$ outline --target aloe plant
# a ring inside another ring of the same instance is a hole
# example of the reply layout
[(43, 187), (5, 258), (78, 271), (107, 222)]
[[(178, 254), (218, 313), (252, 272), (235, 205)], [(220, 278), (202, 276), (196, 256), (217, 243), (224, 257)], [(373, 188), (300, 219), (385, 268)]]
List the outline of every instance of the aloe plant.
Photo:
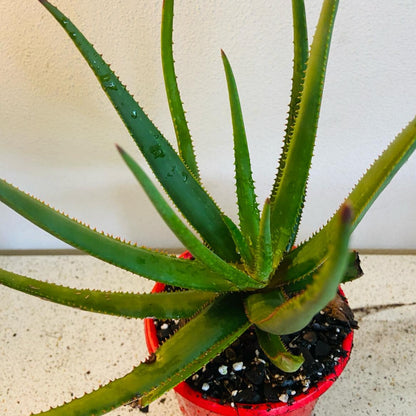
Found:
[(304, 359), (288, 352), (280, 336), (300, 330), (335, 297), (339, 283), (359, 278), (360, 270), (356, 263), (356, 254), (347, 248), (350, 235), (376, 198), (416, 148), (416, 118), (397, 136), (367, 171), (331, 219), (308, 240), (293, 248), (300, 221), (317, 128), (330, 43), (338, 4), (338, 0), (324, 0), (317, 28), (309, 50), (303, 0), (292, 0), (294, 37), (293, 83), (283, 149), (271, 194), (259, 211), (253, 182), (246, 136), (236, 83), (230, 63), (223, 51), (222, 56), (227, 83), (232, 117), (235, 155), (235, 173), (239, 223), (235, 223), (223, 213), (203, 187), (176, 79), (172, 48), (173, 0), (163, 1), (161, 38), (162, 64), (167, 95), (179, 149), (178, 154), (144, 112), (100, 55), (69, 19), (46, 0), (39, 1), (65, 30), (90, 67), (165, 191), (186, 220), (179, 217), (135, 160), (118, 146), (119, 153), (166, 223), (194, 257), (193, 262), (128, 243), (91, 229), (79, 221), (70, 218), (2, 180), (0, 184), (0, 200), (35, 224), (63, 241), (100, 259), (154, 281), (181, 287), (188, 290), (171, 293), (132, 294), (73, 289), (39, 281), (0, 269), (0, 283), (26, 293), (76, 308), (126, 317), (189, 318), (186, 324), (158, 349), (150, 362), (140, 364), (128, 374), (62, 406), (40, 413), (48, 416), (99, 415), (136, 398), (145, 406), (207, 363), (251, 326), (255, 326), (261, 347), (275, 365), (287, 372), (297, 371)]

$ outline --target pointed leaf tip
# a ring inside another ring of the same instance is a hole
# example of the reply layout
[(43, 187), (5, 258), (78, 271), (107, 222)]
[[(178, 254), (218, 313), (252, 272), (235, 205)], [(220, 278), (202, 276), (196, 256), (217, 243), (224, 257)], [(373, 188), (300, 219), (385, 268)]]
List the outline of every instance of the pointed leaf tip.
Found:
[(349, 200), (345, 201), (341, 208), (340, 216), (341, 218), (342, 223), (347, 224), (345, 223), (349, 223), (352, 221), (353, 215), (352, 205)]
[(126, 153), (123, 148), (116, 143), (116, 145), (115, 143), (116, 148), (121, 155), (125, 154)]

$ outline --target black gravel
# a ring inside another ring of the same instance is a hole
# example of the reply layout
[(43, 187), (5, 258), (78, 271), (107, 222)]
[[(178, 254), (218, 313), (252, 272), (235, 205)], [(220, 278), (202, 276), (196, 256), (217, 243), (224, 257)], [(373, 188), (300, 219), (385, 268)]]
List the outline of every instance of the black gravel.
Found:
[[(192, 376), (186, 380), (191, 387), (201, 393), (203, 397), (210, 397), (218, 399), (223, 403), (248, 403), (255, 404), (269, 402), (292, 402), (295, 396), (306, 391), (328, 374), (332, 374), (335, 366), (341, 357), (345, 357), (346, 353), (342, 347), (343, 341), (355, 325), (355, 321), (346, 322), (333, 318), (326, 313), (322, 312), (315, 316), (309, 325), (301, 331), (281, 337), (283, 341), (290, 351), (295, 354), (303, 354), (305, 361), (301, 368), (295, 373), (284, 373), (271, 363), (258, 344), (254, 328), (250, 328), (238, 339), (218, 356)], [(154, 320), (160, 343), (170, 336), (183, 324), (179, 320), (162, 321)]]

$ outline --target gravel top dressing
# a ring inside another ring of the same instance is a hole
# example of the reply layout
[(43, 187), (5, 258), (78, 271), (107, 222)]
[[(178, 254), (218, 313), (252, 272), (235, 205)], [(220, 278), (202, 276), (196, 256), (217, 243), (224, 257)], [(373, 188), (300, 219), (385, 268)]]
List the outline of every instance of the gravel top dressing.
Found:
[[(218, 356), (192, 376), (186, 380), (191, 387), (201, 393), (204, 398), (212, 398), (219, 399), (221, 403), (237, 403), (256, 404), (270, 402), (282, 402), (291, 403), (298, 394), (307, 392), (310, 387), (314, 386), (325, 376), (331, 374), (340, 358), (347, 356), (342, 347), (343, 341), (353, 328), (358, 327), (349, 308), (339, 296), (336, 303), (337, 319), (333, 317), (334, 306), (328, 307), (315, 316), (308, 326), (302, 330), (293, 334), (282, 336), (282, 340), (291, 353), (303, 355), (305, 362), (296, 373), (284, 373), (273, 365), (258, 345), (254, 328), (250, 328), (238, 339)], [(159, 341), (162, 342), (172, 335), (183, 323), (177, 320), (154, 320)], [(341, 301), (347, 316), (339, 313), (339, 305)]]

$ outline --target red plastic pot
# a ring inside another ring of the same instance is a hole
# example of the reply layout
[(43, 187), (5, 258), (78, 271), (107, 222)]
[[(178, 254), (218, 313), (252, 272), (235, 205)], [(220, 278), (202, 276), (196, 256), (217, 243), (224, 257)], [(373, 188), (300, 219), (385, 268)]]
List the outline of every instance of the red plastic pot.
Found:
[[(211, 398), (205, 399), (202, 395), (191, 388), (187, 383), (183, 382), (176, 386), (174, 389), (176, 393), (180, 408), (185, 416), (276, 416), (280, 415), (297, 416), (310, 416), (319, 397), (330, 387), (343, 371), (349, 359), (353, 343), (353, 331), (351, 331), (344, 341), (342, 346), (346, 353), (346, 357), (341, 358), (334, 369), (334, 373), (327, 376), (314, 387), (311, 387), (307, 392), (296, 397), (292, 404), (288, 404), (280, 402), (251, 405), (243, 404), (235, 404), (234, 407), (228, 404), (220, 404), (219, 400)], [(155, 352), (159, 345), (153, 319), (148, 318), (144, 320), (146, 342), (149, 353)], [(163, 291), (165, 285), (157, 282), (152, 291), (157, 292)], [(188, 251), (179, 256), (182, 258), (192, 258)]]

